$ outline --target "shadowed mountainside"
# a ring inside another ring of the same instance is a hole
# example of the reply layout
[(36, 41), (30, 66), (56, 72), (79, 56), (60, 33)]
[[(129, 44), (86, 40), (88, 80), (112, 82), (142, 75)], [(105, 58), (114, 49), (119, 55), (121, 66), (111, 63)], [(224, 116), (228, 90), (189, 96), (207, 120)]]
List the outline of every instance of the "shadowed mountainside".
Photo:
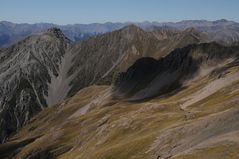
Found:
[(152, 97), (164, 94), (179, 88), (187, 81), (192, 79), (200, 72), (206, 72), (209, 68), (209, 70), (217, 67), (217, 65), (222, 65), (233, 59), (238, 59), (238, 47), (227, 47), (214, 43), (195, 45), (190, 45), (181, 49), (177, 49), (172, 52), (167, 56), (158, 60), (150, 58), (144, 58), (140, 59), (125, 72), (119, 74), (115, 81), (114, 86), (114, 96), (117, 97), (129, 98), (129, 100), (141, 100)]

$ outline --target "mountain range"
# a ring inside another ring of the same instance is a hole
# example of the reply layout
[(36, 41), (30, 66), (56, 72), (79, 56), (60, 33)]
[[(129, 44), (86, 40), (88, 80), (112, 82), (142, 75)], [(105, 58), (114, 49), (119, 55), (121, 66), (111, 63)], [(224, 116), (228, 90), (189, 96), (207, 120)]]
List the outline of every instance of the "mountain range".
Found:
[(33, 24), (21, 23), (19, 24), (6, 21), (0, 21), (0, 47), (7, 47), (17, 42), (22, 40), (28, 36), (37, 33), (44, 31), (50, 28), (55, 27), (60, 28), (66, 36), (74, 42), (76, 42), (90, 38), (90, 37), (100, 35), (104, 33), (114, 31), (122, 28), (128, 25), (133, 24), (137, 26), (146, 31), (152, 31), (159, 28), (172, 28), (182, 30), (189, 28), (194, 28), (199, 31), (208, 35), (211, 41), (215, 41), (222, 42), (228, 44), (233, 42), (238, 41), (239, 31), (239, 23), (232, 21), (230, 21), (223, 19), (215, 21), (199, 20), (188, 20), (177, 22), (160, 22), (162, 23), (156, 22), (142, 22), (140, 23), (136, 22), (116, 23), (108, 22), (103, 24), (99, 23), (86, 24), (58, 25), (50, 23), (39, 23)]
[[(27, 24), (15, 24), (1, 21), (0, 28), (8, 28), (11, 33), (11, 40), (2, 44), (8, 47), (0, 48), (0, 142), (0, 158), (25, 158), (29, 159), (42, 158), (82, 158), (86, 159), (139, 158), (159, 159), (202, 158), (224, 158), (228, 155), (235, 158), (239, 157), (237, 153), (239, 143), (237, 139), (239, 127), (238, 120), (238, 99), (239, 82), (238, 70), (239, 66), (238, 23), (224, 20), (216, 21), (184, 21), (176, 23), (115, 23), (59, 26), (61, 30), (52, 24), (35, 24), (35, 26)], [(76, 37), (74, 33), (88, 35), (81, 39)], [(19, 34), (10, 29), (21, 30)], [(73, 30), (76, 26), (82, 29)]]

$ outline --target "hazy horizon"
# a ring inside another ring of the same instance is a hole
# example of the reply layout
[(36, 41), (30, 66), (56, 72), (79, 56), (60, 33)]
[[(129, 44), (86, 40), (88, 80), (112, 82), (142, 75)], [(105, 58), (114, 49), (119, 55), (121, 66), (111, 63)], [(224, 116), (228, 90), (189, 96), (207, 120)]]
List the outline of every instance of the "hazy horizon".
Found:
[(17, 24), (46, 24), (63, 25), (83, 25), (98, 24), (115, 23), (120, 23), (124, 24), (125, 23), (130, 23), (128, 24), (133, 23), (176, 23), (186, 21), (206, 21), (210, 22), (222, 20), (225, 20), (234, 22), (239, 23), (239, 21), (232, 20), (228, 19), (221, 18), (221, 19), (210, 20), (206, 19), (190, 19), (175, 21), (160, 21), (162, 22), (156, 21), (131, 21), (115, 22), (110, 21), (104, 22), (100, 22), (84, 23), (74, 23), (60, 24), (49, 22), (38, 22), (32, 23), (24, 22), (20, 22), (20, 23), (7, 20), (1, 20), (0, 22), (7, 22)]
[(212, 1), (200, 0), (183, 0), (179, 1), (175, 0), (170, 0), (166, 1), (160, 0), (153, 0), (149, 1), (143, 0), (133, 0), (129, 1), (125, 0), (117, 1), (104, 0), (100, 1), (92, 0), (85, 1), (81, 0), (67, 0), (69, 1), (61, 0), (61, 1), (53, 0), (49, 1), (45, 0), (38, 1), (24, 0), (20, 1), (14, 0), (2, 0), (0, 7), (0, 21), (7, 21), (15, 23), (27, 23), (31, 24), (38, 23), (51, 23), (60, 25), (71, 24), (81, 24), (102, 23), (113, 22), (111, 23), (139, 22), (143, 22), (147, 21), (152, 22), (178, 22), (184, 20), (204, 20), (213, 21), (223, 19), (225, 19), (237, 22), (239, 21), (239, 1), (233, 0), (229, 1), (223, 0)]

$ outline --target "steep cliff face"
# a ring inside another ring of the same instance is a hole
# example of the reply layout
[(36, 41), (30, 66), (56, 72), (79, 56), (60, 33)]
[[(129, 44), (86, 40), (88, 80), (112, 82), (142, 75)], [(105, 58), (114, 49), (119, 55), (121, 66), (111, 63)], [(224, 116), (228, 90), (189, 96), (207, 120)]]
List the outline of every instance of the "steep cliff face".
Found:
[(4, 141), (8, 135), (17, 130), (23, 125), (27, 123), (31, 117), (48, 105), (48, 103), (45, 97), (48, 96), (48, 84), (51, 83), (52, 76), (58, 76), (59, 72), (59, 67), (61, 60), (70, 44), (70, 42), (62, 33), (59, 29), (53, 28), (43, 33), (37, 34), (27, 38), (23, 41), (16, 44), (9, 48), (2, 49), (0, 53), (0, 86), (1, 84), (0, 93), (0, 131), (1, 141)]

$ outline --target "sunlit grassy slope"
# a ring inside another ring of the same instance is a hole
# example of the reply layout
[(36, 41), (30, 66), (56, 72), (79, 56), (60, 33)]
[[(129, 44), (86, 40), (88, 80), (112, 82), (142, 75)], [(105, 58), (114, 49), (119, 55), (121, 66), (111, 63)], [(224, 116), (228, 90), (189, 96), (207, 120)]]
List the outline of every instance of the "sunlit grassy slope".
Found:
[[(13, 158), (48, 158), (71, 159), (180, 159), (239, 159), (239, 91), (238, 68), (232, 67), (227, 70), (224, 76), (220, 77), (208, 75), (189, 82), (181, 89), (170, 94), (145, 101), (139, 102), (128, 102), (111, 98), (111, 86), (92, 86), (84, 89), (74, 96), (66, 100), (62, 103), (46, 109), (33, 118), (28, 125), (23, 128), (20, 132), (10, 138), (9, 142), (0, 146), (0, 154), (5, 157), (9, 158), (8, 153), (16, 152)], [(205, 92), (207, 97), (199, 99)], [(191, 100), (190, 105), (184, 103)]]

